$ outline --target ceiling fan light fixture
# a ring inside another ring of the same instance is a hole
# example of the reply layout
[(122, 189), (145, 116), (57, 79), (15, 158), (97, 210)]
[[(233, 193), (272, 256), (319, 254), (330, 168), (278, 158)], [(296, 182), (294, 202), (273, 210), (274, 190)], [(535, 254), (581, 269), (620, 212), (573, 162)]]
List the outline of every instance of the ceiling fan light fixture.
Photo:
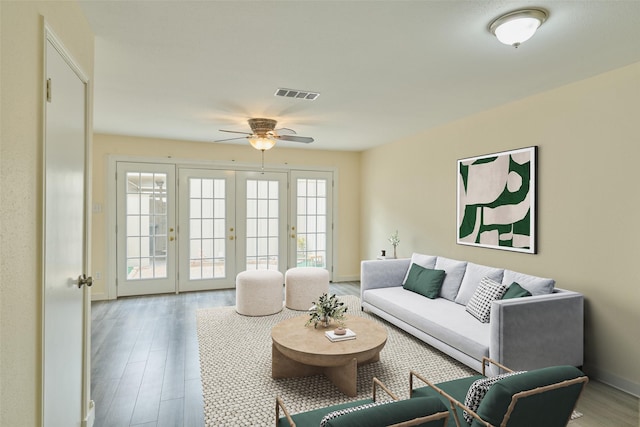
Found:
[(276, 140), (267, 136), (259, 136), (253, 135), (255, 136), (248, 137), (249, 143), (250, 141), (251, 146), (258, 150), (262, 151), (271, 149), (276, 144)]
[(495, 35), (498, 40), (504, 44), (513, 46), (517, 48), (520, 44), (532, 37), (540, 26), (545, 22), (548, 17), (548, 12), (543, 9), (521, 9), (506, 14), (499, 17), (490, 23), (489, 28), (490, 32)]

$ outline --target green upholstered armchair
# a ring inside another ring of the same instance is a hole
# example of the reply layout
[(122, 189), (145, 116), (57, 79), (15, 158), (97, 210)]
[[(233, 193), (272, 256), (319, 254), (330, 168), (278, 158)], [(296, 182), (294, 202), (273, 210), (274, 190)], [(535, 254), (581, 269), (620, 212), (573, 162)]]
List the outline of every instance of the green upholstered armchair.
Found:
[[(580, 370), (572, 366), (558, 366), (543, 368), (504, 377), (490, 384), (475, 411), (464, 404), (468, 392), (476, 380), (486, 378), (484, 368), (491, 363), (497, 366), (506, 373), (512, 373), (510, 369), (486, 357), (483, 360), (483, 374), (436, 384), (432, 383), (415, 372), (410, 372), (410, 397), (417, 398), (439, 396), (442, 401), (450, 406), (450, 422), (458, 427), (491, 427), (495, 426), (510, 427), (555, 427), (566, 426), (588, 379)], [(420, 379), (429, 386), (414, 389), (414, 378)], [(464, 418), (465, 411), (470, 422)]]
[[(372, 398), (318, 409), (299, 414), (291, 415), (280, 397), (276, 397), (276, 427), (317, 427), (321, 425), (328, 427), (360, 427), (364, 426), (371, 427), (406, 427), (413, 426), (436, 427), (446, 427), (449, 415), (447, 408), (438, 397), (427, 397), (401, 400), (377, 379), (373, 377), (373, 385)], [(376, 405), (376, 387), (382, 388), (394, 401)], [(281, 408), (284, 413), (284, 417), (280, 417)]]

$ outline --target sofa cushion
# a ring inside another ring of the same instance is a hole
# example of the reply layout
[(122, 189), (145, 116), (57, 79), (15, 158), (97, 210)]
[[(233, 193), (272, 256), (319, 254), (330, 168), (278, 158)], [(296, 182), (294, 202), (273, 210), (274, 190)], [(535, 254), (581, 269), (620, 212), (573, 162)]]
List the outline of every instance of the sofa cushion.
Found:
[(401, 287), (392, 287), (366, 290), (363, 294), (363, 301), (381, 310), (442, 342), (447, 344), (477, 360), (482, 360), (483, 355), (489, 357), (490, 331), (490, 325), (481, 323), (471, 316), (467, 315), (463, 306), (442, 298), (432, 299), (421, 297), (416, 297), (416, 294)]
[(505, 286), (507, 286), (514, 282), (516, 282), (525, 289), (529, 291), (533, 296), (540, 295), (549, 294), (553, 292), (555, 283), (555, 280), (548, 278), (543, 278), (516, 272), (509, 270), (505, 270), (502, 282)]
[[(463, 402), (470, 386), (475, 380), (485, 378), (483, 375), (475, 375), (469, 377), (457, 379), (445, 382), (437, 383), (438, 388), (439, 388), (459, 402)], [(450, 404), (446, 397), (440, 394), (434, 389), (428, 386), (414, 388), (411, 398), (428, 397), (437, 397), (447, 406)], [(450, 414), (447, 426), (455, 427), (457, 423), (454, 417), (453, 411), (450, 410)], [(455, 406), (455, 410), (458, 420), (463, 420), (463, 411), (459, 406)]]
[(503, 278), (504, 269), (497, 268), (480, 265), (469, 262), (466, 267), (466, 269), (460, 288), (454, 302), (459, 304), (466, 305), (472, 297), (480, 282), (484, 277), (488, 277), (496, 282), (501, 283)]
[(519, 298), (522, 297), (533, 296), (530, 292), (520, 286), (517, 282), (513, 282), (507, 289), (502, 298), (503, 299)]
[[(505, 378), (497, 382), (489, 390), (482, 401), (477, 412), (479, 416), (493, 425), (500, 425), (511, 402), (511, 397), (518, 392), (529, 390), (581, 377), (583, 373), (575, 367), (562, 365), (533, 370)], [(520, 400), (510, 418), (510, 425), (530, 425), (541, 426), (564, 425), (569, 418), (571, 413), (583, 387), (584, 383), (578, 383)], [(540, 408), (545, 408), (541, 412)]]
[(435, 268), (439, 270), (444, 270), (446, 274), (442, 287), (440, 291), (440, 296), (454, 302), (457, 295), (465, 273), (467, 262), (450, 259), (443, 257), (437, 257)]
[[(324, 416), (329, 412), (338, 410), (350, 407), (363, 405), (374, 402), (371, 398), (361, 400), (338, 404), (328, 407), (320, 408), (305, 412), (291, 415), (291, 417), (296, 425), (300, 426), (311, 425), (318, 426)], [(281, 417), (278, 421), (277, 427), (291, 427), (286, 417)]]
[(403, 287), (408, 290), (415, 292), (431, 299), (437, 298), (445, 276), (445, 272), (442, 270), (435, 270), (422, 267), (416, 264), (411, 264), (408, 276)]
[(483, 323), (489, 323), (490, 319), (491, 306), (494, 301), (500, 299), (506, 290), (506, 286), (500, 283), (494, 281), (488, 278), (483, 278), (480, 283), (476, 291), (470, 300), (466, 307), (466, 311)]
[[(523, 373), (521, 372), (510, 372), (503, 374), (484, 378), (474, 381), (467, 392), (464, 402), (464, 405), (474, 412), (476, 412), (482, 400), (492, 385), (506, 377)], [(473, 417), (465, 410), (462, 415), (469, 424), (473, 421)]]
[[(434, 269), (437, 257), (438, 256), (424, 255), (425, 254), (412, 253), (411, 260), (409, 265), (416, 264), (420, 266), (425, 268)], [(403, 286), (406, 281), (408, 277), (409, 273), (409, 268), (403, 281)]]
[[(327, 420), (323, 425), (327, 427), (358, 427), (362, 426), (381, 427), (404, 422), (412, 420), (416, 418), (423, 417), (439, 412), (446, 412), (447, 408), (438, 397), (420, 397), (418, 398), (401, 400), (383, 404), (367, 408), (357, 411), (351, 411)], [(446, 418), (437, 423), (429, 423), (429, 425), (438, 426), (444, 425)]]

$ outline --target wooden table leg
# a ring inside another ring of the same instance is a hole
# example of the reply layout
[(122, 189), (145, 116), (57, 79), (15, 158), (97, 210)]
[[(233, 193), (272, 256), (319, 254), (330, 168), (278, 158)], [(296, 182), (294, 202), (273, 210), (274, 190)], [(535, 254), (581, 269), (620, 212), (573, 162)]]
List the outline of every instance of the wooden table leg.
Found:
[(357, 396), (357, 359), (354, 358), (345, 365), (334, 367), (324, 367), (324, 375), (343, 393), (349, 396), (353, 397)]
[[(286, 356), (277, 349), (275, 345), (272, 345), (272, 378), (285, 378), (311, 376), (323, 373), (342, 393), (348, 396), (353, 397), (357, 396), (357, 369), (358, 363), (356, 358), (354, 358), (344, 365), (332, 367), (323, 367), (304, 364), (296, 361)], [(363, 364), (371, 363), (379, 360), (379, 353), (376, 353), (372, 358), (360, 363)]]
[(272, 344), (272, 378), (282, 378), (301, 377), (321, 374), (324, 370), (320, 367), (305, 364), (292, 360), (283, 354)]

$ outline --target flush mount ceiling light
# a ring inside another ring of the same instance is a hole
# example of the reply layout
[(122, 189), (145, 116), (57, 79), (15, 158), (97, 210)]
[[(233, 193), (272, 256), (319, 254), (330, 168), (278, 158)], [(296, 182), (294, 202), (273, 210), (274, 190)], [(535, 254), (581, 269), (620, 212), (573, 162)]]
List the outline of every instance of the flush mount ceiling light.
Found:
[(500, 42), (504, 44), (513, 46), (517, 48), (520, 44), (533, 36), (537, 30), (546, 20), (548, 16), (548, 12), (542, 9), (521, 9), (503, 15), (494, 20), (489, 26), (490, 32), (495, 35)]

